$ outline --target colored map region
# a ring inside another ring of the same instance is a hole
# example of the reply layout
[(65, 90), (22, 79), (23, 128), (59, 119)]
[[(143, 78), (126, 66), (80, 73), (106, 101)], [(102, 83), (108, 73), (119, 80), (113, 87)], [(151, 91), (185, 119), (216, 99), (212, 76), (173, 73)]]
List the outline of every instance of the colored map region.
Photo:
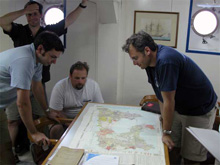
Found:
[[(129, 154), (132, 158), (129, 162), (138, 164), (136, 159), (144, 159), (141, 157), (152, 156), (151, 159), (159, 157), (161, 165), (165, 162), (163, 158), (162, 161), (160, 157), (164, 157), (164, 149), (163, 144), (161, 140), (161, 126), (159, 120), (159, 115), (143, 111), (141, 111), (139, 107), (123, 106), (99, 104), (89, 107), (89, 108), (83, 118), (83, 119), (74, 136), (70, 146), (73, 148), (82, 148), (91, 153), (108, 154), (120, 155), (120, 158), (126, 159)], [(121, 160), (122, 162), (127, 161), (125, 160)]]

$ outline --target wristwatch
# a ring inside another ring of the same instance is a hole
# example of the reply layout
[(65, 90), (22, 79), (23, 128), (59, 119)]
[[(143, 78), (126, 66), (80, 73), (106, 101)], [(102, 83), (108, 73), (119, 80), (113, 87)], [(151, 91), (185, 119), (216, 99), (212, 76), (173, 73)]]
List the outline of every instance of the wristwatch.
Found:
[(79, 6), (80, 7), (84, 9), (88, 6), (85, 6), (80, 3)]
[(173, 132), (171, 130), (163, 130), (163, 134), (169, 135)]

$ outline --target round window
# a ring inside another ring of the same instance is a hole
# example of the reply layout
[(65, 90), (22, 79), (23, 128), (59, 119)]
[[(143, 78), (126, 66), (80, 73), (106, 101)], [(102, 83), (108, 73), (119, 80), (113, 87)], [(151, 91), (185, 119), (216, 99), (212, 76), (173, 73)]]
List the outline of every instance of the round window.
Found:
[(57, 23), (63, 19), (64, 19), (64, 14), (62, 10), (56, 7), (52, 7), (48, 8), (45, 12), (44, 17), (44, 21), (46, 25), (56, 24)]
[(218, 19), (216, 15), (212, 10), (207, 9), (204, 9), (200, 10), (193, 15), (191, 25), (192, 23), (192, 28), (195, 33), (201, 36), (208, 36), (212, 34), (217, 30), (218, 24)]

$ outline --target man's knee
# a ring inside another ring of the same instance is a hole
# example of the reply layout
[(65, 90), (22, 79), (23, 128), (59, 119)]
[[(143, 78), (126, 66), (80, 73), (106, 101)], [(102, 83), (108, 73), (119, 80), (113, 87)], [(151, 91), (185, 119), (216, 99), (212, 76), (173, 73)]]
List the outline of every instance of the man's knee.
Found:
[(14, 126), (18, 126), (21, 122), (20, 120), (8, 120), (8, 126), (10, 127)]
[(50, 138), (53, 139), (59, 139), (61, 137), (65, 130), (62, 124), (56, 124), (52, 126), (51, 125), (50, 132)]

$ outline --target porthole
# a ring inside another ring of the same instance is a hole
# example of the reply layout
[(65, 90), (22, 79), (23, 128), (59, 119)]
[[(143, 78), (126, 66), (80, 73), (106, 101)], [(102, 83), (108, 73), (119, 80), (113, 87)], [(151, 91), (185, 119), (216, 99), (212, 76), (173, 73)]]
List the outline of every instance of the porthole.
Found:
[(45, 11), (44, 17), (44, 21), (46, 25), (48, 25), (55, 24), (64, 19), (64, 14), (62, 10), (56, 7), (53, 6), (49, 8)]
[(218, 20), (217, 15), (211, 10), (207, 9), (204, 9), (200, 10), (193, 15), (191, 24), (192, 26), (193, 31), (198, 35), (203, 37), (208, 36), (214, 33), (217, 29), (219, 23)]

